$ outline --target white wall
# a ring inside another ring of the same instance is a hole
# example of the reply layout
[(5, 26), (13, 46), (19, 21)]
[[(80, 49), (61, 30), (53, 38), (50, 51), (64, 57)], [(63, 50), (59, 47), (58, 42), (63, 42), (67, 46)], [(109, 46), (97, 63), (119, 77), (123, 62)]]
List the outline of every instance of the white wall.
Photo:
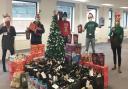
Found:
[(43, 34), (42, 38), (42, 42), (45, 44), (47, 44), (47, 40), (49, 35), (51, 22), (52, 20), (53, 12), (56, 8), (56, 4), (57, 0), (40, 0), (40, 4), (38, 5), (41, 7), (39, 7), (41, 10), (41, 20), (44, 25), (45, 30), (45, 34)]

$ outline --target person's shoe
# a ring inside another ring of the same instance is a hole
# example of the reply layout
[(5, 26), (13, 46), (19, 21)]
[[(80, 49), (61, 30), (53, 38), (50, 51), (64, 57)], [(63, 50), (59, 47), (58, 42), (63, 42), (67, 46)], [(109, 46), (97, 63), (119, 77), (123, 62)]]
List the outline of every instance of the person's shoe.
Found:
[(3, 67), (3, 72), (7, 72), (6, 67)]
[(120, 66), (118, 69), (118, 73), (122, 73), (121, 68), (120, 70)]
[(7, 72), (7, 70), (5, 69), (3, 69), (3, 72)]
[(112, 70), (116, 70), (116, 66), (115, 65), (112, 69)]

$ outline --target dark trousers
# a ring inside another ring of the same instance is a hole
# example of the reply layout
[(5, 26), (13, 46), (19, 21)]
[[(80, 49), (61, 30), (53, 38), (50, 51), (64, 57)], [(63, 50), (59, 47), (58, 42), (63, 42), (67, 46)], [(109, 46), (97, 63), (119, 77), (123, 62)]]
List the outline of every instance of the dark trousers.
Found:
[[(3, 54), (2, 55), (2, 61), (3, 67), (3, 71), (6, 71), (6, 66), (5, 61), (7, 49), (2, 49)], [(14, 49), (10, 49), (12, 50), (9, 50), (12, 56), (14, 53)]]
[(119, 47), (112, 47), (113, 55), (113, 59), (115, 66), (117, 63), (117, 55), (118, 57), (118, 65), (120, 68), (121, 64), (121, 46), (117, 46)]

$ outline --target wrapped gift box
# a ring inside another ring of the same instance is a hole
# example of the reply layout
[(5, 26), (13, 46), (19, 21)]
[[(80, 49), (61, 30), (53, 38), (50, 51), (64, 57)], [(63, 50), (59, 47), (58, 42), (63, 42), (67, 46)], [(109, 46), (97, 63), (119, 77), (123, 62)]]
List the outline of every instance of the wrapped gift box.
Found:
[(84, 53), (86, 54), (81, 54), (81, 60), (85, 62), (92, 62), (92, 54), (90, 53)]
[(39, 82), (37, 78), (28, 78), (28, 89), (48, 89), (47, 86), (46, 82), (45, 84), (44, 82), (43, 84)]
[(15, 72), (24, 71), (24, 69), (25, 61), (17, 61), (15, 62), (16, 66)]
[(38, 45), (31, 45), (31, 53), (37, 53), (38, 51)]
[(24, 71), (24, 69), (25, 61), (14, 61), (16, 62), (9, 61), (8, 64), (9, 72), (14, 73), (15, 72)]
[(78, 25), (78, 33), (82, 33), (82, 25), (80, 25), (82, 24)]
[(67, 52), (71, 52), (69, 53), (75, 52), (80, 54), (81, 52), (81, 44), (68, 44), (67, 42), (66, 47), (65, 51)]
[(72, 59), (72, 55), (69, 53), (68, 52), (65, 56), (65, 60), (67, 61), (71, 61)]
[(75, 54), (77, 55), (72, 56), (72, 62), (75, 63), (79, 63), (80, 59), (80, 54)]
[(74, 44), (68, 44), (67, 42), (65, 51), (67, 52), (71, 52), (75, 51), (75, 49), (76, 45)]
[(20, 88), (20, 80), (21, 74), (24, 72), (22, 71), (18, 72), (15, 72), (13, 75), (10, 85), (11, 88)]
[(9, 80), (11, 81), (13, 77), (14, 72), (13, 74), (13, 72), (9, 72)]
[(105, 62), (105, 57), (103, 53), (93, 53), (92, 55), (92, 59), (93, 63), (101, 66), (104, 66)]
[(38, 44), (37, 47), (38, 45), (38, 50), (45, 50), (45, 45), (43, 44)]
[(14, 73), (16, 69), (16, 65), (15, 62), (9, 61), (8, 62), (8, 69), (10, 73)]
[(74, 44), (78, 44), (78, 34), (73, 34), (73, 40)]
[(80, 54), (81, 54), (81, 44), (77, 44), (75, 48), (75, 53)]
[(72, 40), (72, 34), (69, 34), (68, 37), (68, 42), (67, 43), (71, 44)]
[(31, 45), (31, 54), (33, 57), (34, 58), (35, 57), (44, 56), (45, 52), (45, 45), (43, 44), (40, 44), (36, 45)]

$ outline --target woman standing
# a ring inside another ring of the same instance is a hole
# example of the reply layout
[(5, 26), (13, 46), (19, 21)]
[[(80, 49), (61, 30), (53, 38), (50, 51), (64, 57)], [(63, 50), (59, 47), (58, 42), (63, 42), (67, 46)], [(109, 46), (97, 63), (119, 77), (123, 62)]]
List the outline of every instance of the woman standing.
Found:
[(118, 20), (120, 19), (116, 20), (115, 25), (111, 30), (109, 36), (110, 36), (111, 48), (113, 52), (114, 68), (113, 66), (112, 70), (115, 70), (116, 68), (117, 61), (117, 57), (115, 56), (118, 56), (118, 72), (121, 73), (122, 73), (121, 68), (121, 47), (123, 39), (124, 33), (123, 29), (120, 25), (120, 20)]

